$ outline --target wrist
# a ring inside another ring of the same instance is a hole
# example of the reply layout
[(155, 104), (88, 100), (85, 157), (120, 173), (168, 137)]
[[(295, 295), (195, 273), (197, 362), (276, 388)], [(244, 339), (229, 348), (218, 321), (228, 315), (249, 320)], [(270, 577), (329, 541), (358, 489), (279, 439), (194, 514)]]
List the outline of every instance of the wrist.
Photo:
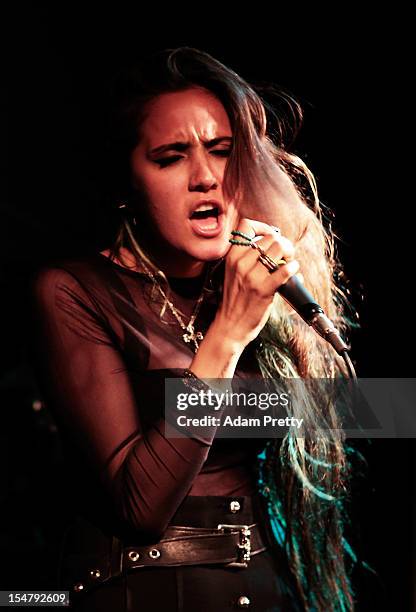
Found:
[(220, 311), (218, 311), (212, 325), (213, 330), (227, 350), (240, 355), (253, 338), (248, 334), (244, 334), (243, 326), (238, 323), (231, 323), (225, 315), (222, 315)]
[(207, 333), (218, 345), (219, 352), (227, 356), (239, 358), (248, 343), (232, 332), (237, 331), (230, 328), (228, 321), (223, 321), (222, 317), (217, 314)]
[(203, 378), (232, 378), (239, 359), (245, 347), (244, 344), (227, 335), (219, 320), (215, 319), (206, 333), (198, 351), (190, 366), (190, 370), (197, 376)]

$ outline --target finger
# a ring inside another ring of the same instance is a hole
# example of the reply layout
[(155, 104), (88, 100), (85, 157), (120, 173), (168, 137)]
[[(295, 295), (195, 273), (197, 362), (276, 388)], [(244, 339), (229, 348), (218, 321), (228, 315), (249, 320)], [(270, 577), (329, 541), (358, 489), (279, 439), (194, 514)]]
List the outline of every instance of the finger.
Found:
[(259, 253), (249, 246), (233, 245), (231, 249), (227, 258), (230, 264), (235, 266), (238, 265), (239, 269), (242, 271), (248, 272), (255, 265)]
[[(237, 263), (237, 261), (241, 271), (243, 268), (247, 271), (256, 267), (260, 253), (268, 250), (273, 243), (273, 238), (270, 236), (262, 236), (260, 240), (256, 241), (254, 249), (251, 245), (244, 245), (237, 244), (232, 246), (234, 250), (230, 258), (230, 262)], [(282, 255), (283, 255), (283, 249), (278, 245)]]
[(242, 218), (238, 226), (238, 230), (249, 235), (252, 238), (256, 236), (263, 235), (263, 236), (270, 235), (277, 235), (275, 228), (265, 223), (255, 220), (246, 218)]
[(292, 260), (286, 264), (278, 266), (278, 270), (268, 275), (268, 278), (265, 279), (264, 284), (265, 289), (272, 293), (277, 291), (281, 285), (285, 284), (292, 276), (296, 274), (299, 269), (299, 262), (296, 260)]
[(269, 257), (276, 260), (283, 259), (287, 262), (292, 261), (295, 255), (295, 249), (291, 241), (284, 237), (281, 236), (271, 241), (269, 246), (265, 251)]
[[(295, 251), (293, 244), (286, 238), (276, 233), (274, 229), (270, 226), (272, 232), (266, 235), (261, 235), (254, 239), (255, 248), (248, 245), (234, 244), (228, 258), (231, 265), (238, 265), (240, 274), (245, 274), (254, 273), (258, 279), (265, 280), (269, 274), (269, 270), (259, 262), (259, 257), (262, 252), (268, 255), (277, 265), (282, 258), (285, 263), (293, 260)], [(246, 226), (242, 224), (243, 229), (239, 229), (242, 233), (250, 237), (248, 225)], [(244, 237), (237, 237), (239, 241), (244, 241)], [(263, 233), (265, 224), (261, 223)]]
[(282, 259), (289, 261), (293, 260), (295, 255), (295, 248), (290, 240), (280, 235), (275, 235), (271, 236), (265, 236), (259, 239), (254, 239), (253, 241), (256, 246), (261, 248), (267, 255), (273, 258)]
[[(245, 276), (255, 275), (254, 276), (260, 284), (266, 279), (269, 274), (267, 268), (262, 265), (259, 265), (259, 259), (261, 252), (265, 253), (274, 242), (274, 238), (271, 236), (263, 237), (258, 241), (259, 249), (253, 247), (249, 245), (234, 244), (230, 250), (227, 260), (230, 266), (234, 268), (236, 273), (238, 269), (238, 275)], [(283, 255), (283, 249), (277, 244), (282, 257)]]

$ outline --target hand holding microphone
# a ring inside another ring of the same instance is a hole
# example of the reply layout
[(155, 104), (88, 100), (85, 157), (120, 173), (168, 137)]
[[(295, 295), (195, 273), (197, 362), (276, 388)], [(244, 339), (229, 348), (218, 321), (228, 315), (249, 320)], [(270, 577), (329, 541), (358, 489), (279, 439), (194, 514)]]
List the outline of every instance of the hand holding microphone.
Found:
[[(254, 250), (257, 261), (261, 263), (269, 275), (269, 279), (256, 270), (257, 279), (261, 282), (262, 289), (268, 297), (273, 296), (276, 291), (286, 300), (295, 311), (327, 341), (331, 344), (340, 355), (344, 356), (348, 348), (333, 324), (303, 285), (296, 273), (300, 265), (293, 259), (294, 251), (293, 245), (285, 238), (280, 235), (280, 230), (259, 222), (243, 219), (236, 231), (232, 232), (233, 236), (230, 240), (235, 249), (241, 246), (250, 247), (250, 251)], [(253, 252), (250, 256), (245, 255), (241, 258), (253, 261)]]
[[(234, 350), (242, 352), (247, 345), (256, 338), (266, 323), (270, 315), (275, 293), (279, 285), (286, 283), (292, 275), (298, 271), (300, 265), (294, 258), (294, 248), (290, 241), (283, 237), (277, 235), (271, 226), (261, 222), (241, 218), (237, 231), (249, 238), (245, 240), (248, 246), (233, 245), (229, 250), (225, 259), (225, 272), (221, 303), (216, 313), (214, 329), (221, 336), (226, 345), (234, 347)], [(259, 261), (259, 252), (250, 247), (249, 243), (256, 235), (262, 238), (259, 245), (270, 258), (277, 261), (284, 258), (287, 263), (272, 274)]]

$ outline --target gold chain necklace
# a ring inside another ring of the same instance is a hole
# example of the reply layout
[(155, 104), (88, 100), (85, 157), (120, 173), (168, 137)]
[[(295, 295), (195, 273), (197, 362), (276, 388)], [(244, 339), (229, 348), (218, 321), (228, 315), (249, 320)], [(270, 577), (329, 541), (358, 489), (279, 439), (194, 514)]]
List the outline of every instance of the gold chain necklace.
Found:
[(165, 292), (153, 272), (148, 268), (143, 259), (141, 259), (141, 263), (147, 275), (154, 283), (159, 292), (183, 331), (182, 338), (185, 343), (188, 344), (192, 342), (194, 345), (194, 352), (196, 353), (199, 348), (199, 342), (203, 340), (204, 337), (201, 331), (195, 331), (194, 324), (205, 296), (206, 286), (209, 274), (207, 273), (203, 288), (199, 297), (195, 305), (191, 316), (187, 325), (186, 325), (179, 311), (168, 298)]

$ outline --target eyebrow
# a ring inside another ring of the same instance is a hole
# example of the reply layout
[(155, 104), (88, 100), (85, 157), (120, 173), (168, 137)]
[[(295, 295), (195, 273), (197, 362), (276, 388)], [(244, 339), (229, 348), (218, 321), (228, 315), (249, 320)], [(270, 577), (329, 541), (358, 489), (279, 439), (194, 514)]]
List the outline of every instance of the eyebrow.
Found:
[[(184, 142), (178, 141), (176, 142), (170, 143), (159, 146), (149, 151), (149, 156), (154, 156), (167, 151), (178, 151), (182, 152), (187, 150), (191, 145), (189, 142)], [(209, 148), (215, 146), (225, 141), (231, 143), (233, 139), (228, 136), (223, 136), (204, 142), (204, 147)]]

